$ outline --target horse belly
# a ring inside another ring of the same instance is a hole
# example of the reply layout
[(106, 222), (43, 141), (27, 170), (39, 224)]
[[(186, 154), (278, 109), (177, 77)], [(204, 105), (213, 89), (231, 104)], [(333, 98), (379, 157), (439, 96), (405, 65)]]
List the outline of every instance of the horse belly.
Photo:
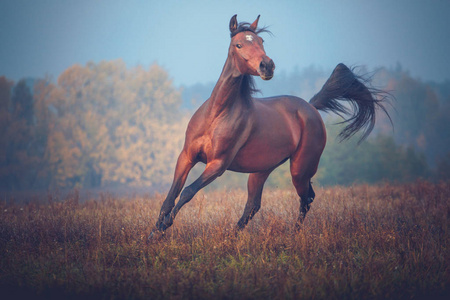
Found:
[[(245, 144), (238, 152), (229, 169), (235, 171), (249, 173), (267, 171), (277, 167), (294, 153), (298, 146), (301, 133), (300, 124), (296, 117), (296, 113), (285, 109), (285, 105), (280, 105), (275, 102), (262, 102), (256, 101), (256, 107), (257, 117), (254, 125), (254, 129)], [(279, 107), (274, 106), (279, 105)]]
[(290, 157), (291, 153), (295, 151), (295, 146), (290, 135), (286, 134), (278, 133), (271, 135), (266, 135), (262, 134), (259, 136), (252, 138), (239, 150), (229, 168), (227, 169), (239, 172), (250, 173), (266, 171), (272, 169), (280, 164)]

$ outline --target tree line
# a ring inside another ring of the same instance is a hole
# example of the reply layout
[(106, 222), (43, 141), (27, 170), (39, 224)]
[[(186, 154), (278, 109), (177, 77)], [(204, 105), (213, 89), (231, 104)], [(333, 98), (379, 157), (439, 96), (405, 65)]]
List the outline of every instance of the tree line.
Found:
[(182, 143), (182, 137), (187, 118), (178, 110), (181, 102), (180, 93), (172, 84), (167, 73), (156, 64), (147, 69), (140, 67), (128, 69), (121, 60), (98, 63), (90, 63), (85, 66), (75, 65), (69, 68), (59, 76), (56, 84), (47, 79), (39, 79), (34, 82), (32, 91), (25, 80), (21, 80), (15, 85), (4, 77), (0, 77), (1, 105), (1, 128), (0, 185), (2, 189), (13, 190), (51, 188), (79, 188), (104, 187), (112, 185), (161, 185), (170, 180), (174, 159)]
[[(48, 78), (21, 80), (15, 83), (4, 76), (0, 78), (0, 190), (22, 190), (65, 188), (86, 188), (128, 186), (153, 188), (166, 187), (170, 184), (177, 156), (183, 145), (185, 128), (193, 110), (207, 98), (208, 91), (200, 85), (190, 88), (176, 88), (165, 70), (156, 64), (146, 68), (140, 66), (129, 68), (120, 60), (71, 66), (60, 75), (55, 83)], [(356, 139), (341, 144), (334, 140), (339, 126), (328, 125), (329, 139), (315, 180), (323, 185), (350, 184), (355, 181), (372, 183), (384, 180), (410, 181), (420, 177), (439, 179), (449, 178), (450, 151), (449, 123), (450, 103), (450, 83), (425, 83), (412, 77), (400, 68), (395, 70), (381, 69), (374, 76), (374, 82), (391, 91), (395, 98), (391, 110), (394, 126), (393, 133), (387, 118), (381, 118), (372, 137), (356, 148)], [(326, 80), (328, 73), (312, 68), (299, 72), (279, 75), (268, 87), (272, 94), (289, 93), (300, 96), (301, 92), (311, 93)], [(289, 171), (286, 165), (270, 176), (268, 185), (282, 187), (290, 185)], [(218, 181), (221, 186), (245, 186), (245, 177), (227, 175)], [(184, 102), (181, 94), (190, 95), (189, 103)], [(194, 99), (194, 95), (203, 95), (203, 99)], [(285, 88), (284, 93), (273, 87)], [(193, 170), (193, 177), (200, 172)], [(337, 119), (326, 119), (333, 122)]]

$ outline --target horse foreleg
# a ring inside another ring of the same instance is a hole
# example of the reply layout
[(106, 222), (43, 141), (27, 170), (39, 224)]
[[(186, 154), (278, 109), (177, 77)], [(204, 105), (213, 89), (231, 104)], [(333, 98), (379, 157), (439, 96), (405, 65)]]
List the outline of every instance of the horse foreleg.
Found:
[(248, 187), (248, 199), (242, 216), (237, 224), (237, 229), (241, 231), (259, 210), (261, 206), (261, 200), (263, 188), (264, 184), (268, 177), (271, 171), (261, 173), (252, 173), (249, 175), (247, 187)]
[(198, 191), (213, 181), (218, 177), (224, 173), (227, 167), (223, 160), (214, 160), (206, 165), (206, 167), (204, 171), (199, 178), (190, 185), (184, 189), (181, 195), (179, 200), (175, 206), (171, 211), (170, 214), (166, 215), (160, 226), (160, 230), (164, 231), (165, 230), (172, 225), (175, 218), (180, 209), (193, 198)]
[[(188, 175), (190, 171), (195, 164), (195, 162), (192, 162), (188, 157), (185, 152), (182, 152), (177, 160), (177, 164), (175, 170), (174, 179), (168, 194), (165, 200), (162, 205), (158, 219), (156, 223), (156, 230), (163, 231), (164, 227), (163, 222), (166, 216), (169, 215), (175, 205), (175, 200), (180, 193), (184, 185)], [(154, 235), (155, 230), (152, 234)]]

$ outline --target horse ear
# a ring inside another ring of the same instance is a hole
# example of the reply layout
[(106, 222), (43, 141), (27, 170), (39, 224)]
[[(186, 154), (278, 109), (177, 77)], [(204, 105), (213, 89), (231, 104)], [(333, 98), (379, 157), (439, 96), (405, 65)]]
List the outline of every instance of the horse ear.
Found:
[(238, 25), (237, 18), (237, 14), (236, 14), (231, 18), (230, 22), (229, 27), (231, 33), (232, 33), (236, 30), (237, 30)]
[(256, 31), (258, 24), (260, 16), (259, 14), (257, 18), (252, 24), (251, 23), (250, 29), (254, 31)]

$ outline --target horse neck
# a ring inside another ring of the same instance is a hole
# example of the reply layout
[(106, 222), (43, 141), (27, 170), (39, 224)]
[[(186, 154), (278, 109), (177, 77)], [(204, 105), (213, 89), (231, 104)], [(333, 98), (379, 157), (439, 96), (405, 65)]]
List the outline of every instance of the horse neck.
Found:
[(251, 95), (252, 91), (252, 79), (250, 75), (241, 75), (243, 74), (236, 75), (235, 67), (230, 56), (229, 56), (223, 68), (221, 75), (214, 88), (210, 98), (210, 110), (215, 112), (213, 114), (219, 114), (224, 111), (232, 109), (234, 107), (240, 106), (251, 107), (253, 104)]

